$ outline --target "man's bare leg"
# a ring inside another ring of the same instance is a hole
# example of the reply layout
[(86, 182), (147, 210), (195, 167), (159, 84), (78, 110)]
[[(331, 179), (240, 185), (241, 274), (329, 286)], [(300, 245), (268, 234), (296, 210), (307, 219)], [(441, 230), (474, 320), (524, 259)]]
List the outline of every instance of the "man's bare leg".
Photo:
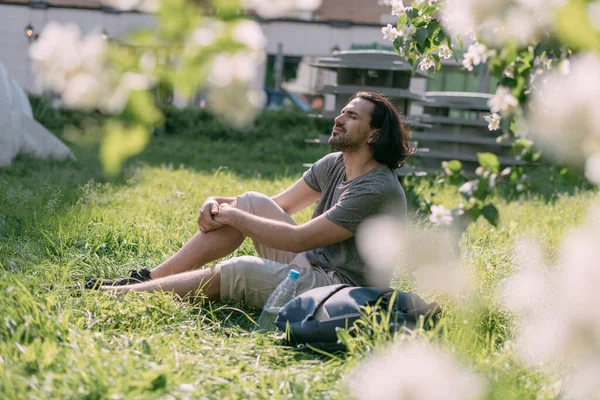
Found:
[[(151, 270), (151, 278), (156, 279), (193, 270), (208, 263), (228, 255), (239, 247), (242, 243), (244, 239), (243, 235), (235, 229), (229, 226), (224, 226), (216, 230), (208, 232), (200, 232), (196, 234), (178, 251), (175, 254), (155, 268)], [(232, 202), (233, 207), (237, 206), (237, 202)]]
[(123, 286), (102, 286), (101, 290), (122, 294), (132, 291), (141, 292), (153, 292), (158, 291), (171, 292), (176, 294), (183, 299), (189, 299), (201, 295), (209, 301), (218, 301), (220, 298), (220, 271), (214, 266), (209, 268), (187, 272), (135, 284)]
[(151, 278), (156, 279), (189, 271), (228, 255), (239, 247), (244, 239), (243, 235), (235, 229), (229, 226), (223, 226), (222, 228), (208, 232), (200, 232), (196, 234), (176, 253), (167, 260), (155, 268), (151, 270)]

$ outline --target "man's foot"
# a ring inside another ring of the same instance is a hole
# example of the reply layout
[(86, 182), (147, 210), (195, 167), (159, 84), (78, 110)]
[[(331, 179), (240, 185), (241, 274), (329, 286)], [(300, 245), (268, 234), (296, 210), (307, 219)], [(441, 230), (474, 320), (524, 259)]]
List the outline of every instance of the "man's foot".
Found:
[(139, 270), (130, 270), (129, 275), (130, 276), (126, 276), (114, 279), (93, 278), (89, 280), (84, 283), (84, 288), (92, 290), (101, 288), (99, 286), (120, 286), (127, 285), (144, 282), (150, 280), (151, 280), (150, 270), (144, 268)]

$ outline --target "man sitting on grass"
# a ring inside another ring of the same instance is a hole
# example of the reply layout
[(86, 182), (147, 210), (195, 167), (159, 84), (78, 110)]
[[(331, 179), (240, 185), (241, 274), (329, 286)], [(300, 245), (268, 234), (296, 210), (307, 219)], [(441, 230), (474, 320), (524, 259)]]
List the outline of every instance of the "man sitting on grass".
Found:
[[(413, 151), (409, 146), (409, 133), (395, 108), (387, 98), (375, 93), (358, 91), (336, 119), (329, 142), (339, 152), (329, 154), (318, 161), (291, 187), (272, 197), (250, 191), (237, 197), (210, 197), (202, 205), (198, 219), (199, 232), (173, 256), (152, 270), (131, 271), (131, 276), (114, 280), (94, 279), (86, 282), (85, 288), (97, 288), (121, 293), (129, 291), (172, 291), (183, 298), (201, 295), (212, 301), (229, 299), (240, 300), (251, 306), (262, 307), (271, 293), (293, 268), (298, 269), (301, 274), (297, 290), (298, 294), (316, 287), (342, 283), (358, 286), (367, 286), (364, 262), (358, 254), (354, 236), (359, 224), (368, 217), (393, 207), (395, 212), (406, 216), (406, 201), (404, 191), (394, 172)], [(251, 238), (259, 256), (234, 257), (209, 268), (195, 269), (227, 255), (240, 246), (246, 236)], [(318, 201), (312, 220), (297, 226), (290, 216)]]

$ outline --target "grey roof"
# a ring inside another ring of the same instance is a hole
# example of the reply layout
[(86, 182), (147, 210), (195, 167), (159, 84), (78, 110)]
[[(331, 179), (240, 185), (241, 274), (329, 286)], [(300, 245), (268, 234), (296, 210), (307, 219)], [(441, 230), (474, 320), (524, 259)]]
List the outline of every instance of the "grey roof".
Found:
[(424, 97), (418, 93), (410, 92), (409, 90), (405, 89), (390, 87), (379, 87), (360, 85), (336, 85), (325, 85), (322, 90), (323, 93), (342, 94), (353, 94), (359, 91), (368, 91), (381, 93), (389, 97), (394, 98), (409, 99), (423, 102), (426, 101)]
[(488, 101), (493, 95), (485, 93), (461, 92), (426, 92), (425, 97), (427, 101), (424, 105), (431, 107), (444, 107), (452, 109), (464, 109), (484, 111), (489, 111)]
[[(383, 50), (350, 50), (346, 51), (341, 51), (336, 53), (331, 56), (321, 57), (309, 65), (336, 71), (341, 68), (350, 69), (374, 69), (381, 70), (404, 71), (411, 72), (412, 68), (410, 64), (394, 52)], [(429, 76), (421, 71), (416, 71), (416, 76), (423, 77)]]

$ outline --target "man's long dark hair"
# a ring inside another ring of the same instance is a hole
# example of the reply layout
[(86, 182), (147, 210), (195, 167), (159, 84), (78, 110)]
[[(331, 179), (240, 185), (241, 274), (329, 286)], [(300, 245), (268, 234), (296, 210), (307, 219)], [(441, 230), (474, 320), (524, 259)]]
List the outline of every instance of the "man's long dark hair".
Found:
[(389, 99), (377, 93), (371, 92), (357, 92), (352, 96), (351, 100), (357, 98), (364, 99), (374, 104), (371, 114), (371, 120), (370, 124), (371, 128), (380, 130), (379, 136), (371, 146), (374, 151), (374, 158), (380, 163), (387, 165), (389, 168), (394, 169), (402, 167), (406, 158), (414, 153), (415, 149), (410, 147), (409, 143), (410, 137), (410, 133), (398, 111)]

